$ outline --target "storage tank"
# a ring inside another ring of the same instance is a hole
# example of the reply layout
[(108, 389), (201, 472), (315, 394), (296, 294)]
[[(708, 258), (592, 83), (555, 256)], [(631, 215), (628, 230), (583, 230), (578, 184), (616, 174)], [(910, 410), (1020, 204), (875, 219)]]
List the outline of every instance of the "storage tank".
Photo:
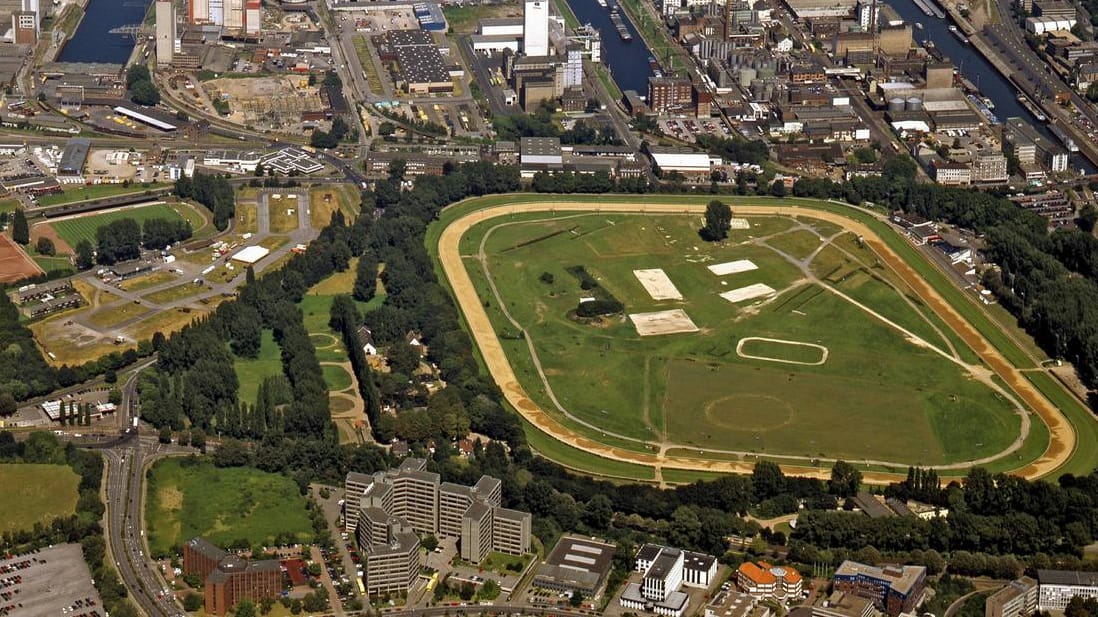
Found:
[(906, 103), (906, 109), (909, 111), (921, 111), (923, 108), (923, 103), (922, 99), (918, 97), (913, 96), (907, 98)]
[(900, 97), (896, 97), (888, 100), (888, 112), (897, 112), (904, 111), (905, 107), (905, 99)]
[(754, 68), (745, 67), (740, 69), (739, 74), (739, 80), (740, 86), (746, 88), (757, 78), (757, 72)]

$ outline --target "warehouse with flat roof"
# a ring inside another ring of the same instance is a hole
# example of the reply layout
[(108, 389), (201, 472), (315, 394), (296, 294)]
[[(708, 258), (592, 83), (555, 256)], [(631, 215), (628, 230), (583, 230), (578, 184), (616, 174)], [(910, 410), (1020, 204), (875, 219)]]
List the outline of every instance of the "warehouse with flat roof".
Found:
[(91, 142), (89, 138), (74, 138), (69, 140), (64, 147), (58, 168), (58, 173), (64, 175), (78, 175), (81, 173), (89, 154)]

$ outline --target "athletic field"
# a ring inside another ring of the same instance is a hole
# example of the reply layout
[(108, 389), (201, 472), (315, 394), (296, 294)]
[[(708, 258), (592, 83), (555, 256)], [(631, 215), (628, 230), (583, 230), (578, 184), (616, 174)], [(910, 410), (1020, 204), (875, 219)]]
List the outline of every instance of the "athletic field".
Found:
[(97, 242), (96, 237), (97, 229), (116, 220), (131, 218), (141, 224), (147, 219), (158, 218), (170, 220), (181, 220), (185, 217), (181, 213), (185, 208), (191, 216), (187, 217), (196, 231), (202, 224), (196, 224), (192, 216), (197, 216), (200, 222), (201, 218), (190, 206), (174, 204), (159, 203), (135, 208), (126, 207), (103, 213), (72, 217), (50, 223), (59, 236), (73, 249), (82, 240), (88, 240), (94, 248)]
[[(971, 327), (957, 331), (959, 314), (944, 309), (937, 291), (928, 289), (909, 266), (894, 271), (892, 250), (883, 258), (830, 214), (810, 219), (811, 210), (745, 217), (726, 243), (710, 244), (699, 239), (700, 214), (583, 211), (577, 204), (539, 206), (483, 218), (470, 206), (462, 235), (447, 238), (445, 214), (438, 244), (444, 270), (454, 286), (453, 255), (457, 255), (495, 336), (484, 333), (471, 303), (461, 303), (491, 370), (506, 393), (512, 392), (506, 371), (493, 369), (494, 347), (503, 353), (523, 393), (507, 397), (535, 425), (572, 445), (612, 460), (716, 471), (765, 458), (824, 473), (835, 458), (862, 462), (866, 469), (900, 473), (908, 464), (962, 470), (973, 464), (1041, 474), (1062, 463), (1075, 435), (1045, 399), (1006, 370), (1003, 358)], [(581, 302), (609, 295), (623, 303), (624, 312), (597, 320), (575, 316)], [(576, 274), (578, 265), (599, 284), (594, 290)], [(1035, 404), (1041, 417), (1028, 412)]]

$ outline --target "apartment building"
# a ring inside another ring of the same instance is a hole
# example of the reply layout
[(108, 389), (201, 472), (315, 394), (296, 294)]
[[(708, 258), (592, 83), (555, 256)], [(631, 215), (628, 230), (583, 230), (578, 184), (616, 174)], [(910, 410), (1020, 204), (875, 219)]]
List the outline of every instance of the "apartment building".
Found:
[(985, 603), (985, 617), (1029, 617), (1037, 611), (1039, 590), (1037, 581), (1029, 577), (1023, 577), (1012, 582), (1008, 585), (990, 596)]
[(502, 483), (496, 478), (483, 475), (473, 487), (441, 482), (438, 474), (426, 471), (426, 460), (409, 457), (396, 469), (369, 475), (351, 472), (345, 479), (345, 528), (356, 531), (359, 549), (370, 558), (366, 570), (368, 593), (379, 593), (407, 588), (406, 581), (414, 580), (405, 569), (409, 537), (414, 539), (417, 548), (419, 535), (427, 534), (457, 538), (461, 557), (476, 564), (493, 551), (515, 554), (530, 552), (531, 514), (502, 508)]

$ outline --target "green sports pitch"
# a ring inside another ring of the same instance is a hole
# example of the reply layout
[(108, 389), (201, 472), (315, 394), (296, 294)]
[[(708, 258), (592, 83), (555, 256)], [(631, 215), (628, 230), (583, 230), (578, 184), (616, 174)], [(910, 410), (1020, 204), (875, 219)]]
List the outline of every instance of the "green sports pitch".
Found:
[[(201, 226), (201, 217), (188, 206), (161, 203), (136, 207), (127, 207), (103, 213), (80, 216), (55, 221), (50, 224), (62, 239), (73, 249), (82, 240), (88, 240), (94, 248), (96, 244), (96, 233), (99, 227), (121, 219), (131, 218), (141, 224), (146, 220), (156, 218), (171, 220), (184, 220), (184, 210), (189, 215), (185, 219), (190, 220), (194, 230)], [(199, 223), (195, 224), (197, 215)]]
[[(461, 240), (461, 254), (508, 358), (528, 394), (563, 424), (601, 443), (639, 451), (724, 460), (747, 460), (757, 456), (802, 463), (838, 457), (874, 466), (945, 465), (1000, 459), (1013, 468), (1020, 453), (1036, 453), (1047, 434), (1037, 421), (1024, 436), (1021, 406), (982, 368), (977, 357), (902, 281), (853, 235), (827, 222), (801, 217), (746, 217), (746, 229), (733, 229), (727, 242), (707, 243), (698, 238), (699, 216), (539, 212), (492, 219), (477, 224)], [(580, 319), (574, 314), (581, 301), (605, 293), (624, 303), (624, 313), (593, 320)], [(653, 323), (679, 332), (642, 336), (632, 316), (663, 312)], [(574, 267), (582, 265), (602, 289), (584, 289)], [(643, 284), (637, 271), (662, 271), (655, 284)], [(687, 315), (689, 328), (678, 317), (668, 320), (666, 310)], [(722, 275), (709, 267), (737, 263)]]

